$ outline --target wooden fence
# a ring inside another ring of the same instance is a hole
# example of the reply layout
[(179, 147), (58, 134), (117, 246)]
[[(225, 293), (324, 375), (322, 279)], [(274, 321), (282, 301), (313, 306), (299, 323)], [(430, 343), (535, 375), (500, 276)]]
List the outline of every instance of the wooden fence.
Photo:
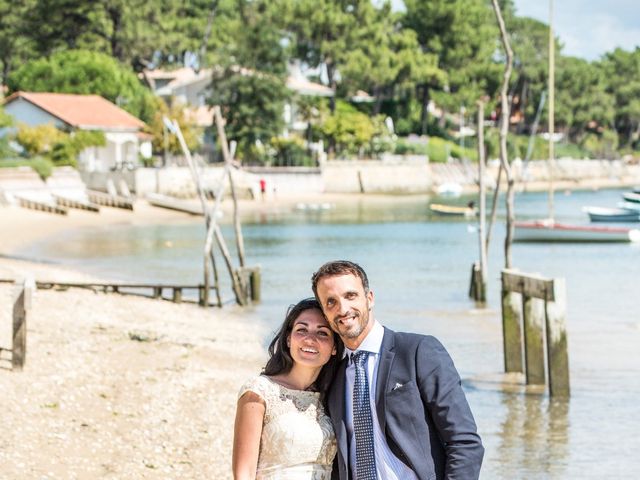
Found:
[(548, 279), (537, 275), (527, 274), (505, 268), (502, 272), (502, 312), (505, 372), (525, 372), (527, 385), (546, 385), (545, 360), (547, 369), (550, 395), (557, 396), (569, 396), (570, 391), (569, 380), (569, 367), (566, 322), (566, 291), (564, 279)]

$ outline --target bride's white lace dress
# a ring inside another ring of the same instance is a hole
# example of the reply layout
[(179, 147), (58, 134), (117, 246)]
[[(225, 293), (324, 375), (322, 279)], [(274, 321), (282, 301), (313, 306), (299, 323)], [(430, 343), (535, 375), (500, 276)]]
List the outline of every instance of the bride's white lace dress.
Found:
[(246, 382), (239, 392), (239, 397), (248, 391), (256, 393), (265, 401), (266, 406), (262, 432), (256, 480), (273, 480), (277, 479), (288, 480), (327, 480), (331, 478), (332, 463), (337, 450), (336, 441), (331, 422), (325, 412), (320, 400), (320, 393), (290, 389), (280, 385), (265, 376), (261, 375)]

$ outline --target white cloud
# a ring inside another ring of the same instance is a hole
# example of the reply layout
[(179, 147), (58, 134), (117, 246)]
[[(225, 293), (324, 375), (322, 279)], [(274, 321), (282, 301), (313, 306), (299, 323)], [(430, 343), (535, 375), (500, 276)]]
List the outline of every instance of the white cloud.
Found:
[[(620, 47), (626, 50), (633, 50), (636, 46), (640, 46), (640, 15), (637, 0), (611, 0), (607, 1), (562, 0), (554, 2), (554, 32), (564, 45), (563, 54), (580, 57), (589, 60), (594, 60), (599, 58), (605, 53)], [(529, 0), (515, 0), (516, 11), (519, 16), (528, 16), (549, 23), (549, 2), (533, 2)]]

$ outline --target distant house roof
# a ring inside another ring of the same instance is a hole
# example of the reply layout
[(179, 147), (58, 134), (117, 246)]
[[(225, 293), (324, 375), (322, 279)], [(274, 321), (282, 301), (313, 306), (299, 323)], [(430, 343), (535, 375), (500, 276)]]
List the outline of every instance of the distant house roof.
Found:
[[(203, 69), (196, 73), (193, 69), (184, 67), (169, 71), (159, 69), (153, 70), (145, 70), (142, 75), (150, 84), (151, 88), (161, 95), (169, 95), (173, 89), (186, 85), (192, 84), (205, 79), (211, 80), (214, 68)], [(329, 97), (334, 95), (333, 89), (321, 84), (313, 82), (300, 75), (289, 75), (286, 82), (287, 87), (291, 90), (303, 95)], [(238, 71), (244, 75), (248, 75), (252, 73), (250, 69), (236, 67)], [(214, 70), (220, 71), (220, 68)]]
[(289, 76), (287, 79), (287, 87), (291, 90), (296, 92), (301, 95), (315, 96), (330, 97), (334, 96), (334, 91), (329, 87), (309, 80), (301, 76)]
[(24, 92), (18, 91), (6, 98), (5, 105), (17, 100), (22, 99), (38, 107), (73, 127), (83, 129), (132, 129), (137, 130), (145, 127), (145, 123), (109, 101), (98, 95), (87, 95), (52, 93), (44, 93)]

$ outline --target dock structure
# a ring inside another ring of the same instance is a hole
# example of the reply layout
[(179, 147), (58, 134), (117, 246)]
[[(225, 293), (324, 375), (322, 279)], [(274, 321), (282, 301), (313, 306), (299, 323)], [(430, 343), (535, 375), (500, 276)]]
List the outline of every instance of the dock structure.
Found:
[(62, 215), (67, 215), (68, 212), (66, 208), (57, 204), (38, 199), (24, 197), (20, 195), (14, 195), (15, 200), (17, 200), (19, 206), (25, 208), (47, 212)]
[(63, 207), (72, 208), (90, 211), (98, 213), (99, 211), (99, 206), (91, 202), (79, 199), (69, 198), (61, 195), (53, 194), (54, 199), (55, 199), (58, 206)]
[[(76, 288), (89, 289), (98, 292), (123, 294), (144, 296), (152, 298), (168, 300), (175, 303), (190, 302), (183, 297), (183, 292), (189, 290), (197, 292), (198, 299), (197, 304), (204, 306), (205, 300), (210, 298), (209, 294), (205, 294), (205, 286), (201, 284), (166, 284), (135, 282), (72, 282), (52, 280), (35, 280), (34, 284), (37, 289), (52, 289), (65, 290), (71, 288)], [(15, 279), (0, 279), (0, 283), (14, 283)], [(207, 300), (208, 306), (222, 306), (220, 301), (214, 304), (210, 304)], [(164, 291), (170, 291), (170, 296), (164, 297)], [(210, 286), (208, 290), (216, 290), (216, 286)]]
[(502, 312), (505, 373), (525, 373), (527, 385), (545, 385), (548, 378), (550, 396), (568, 397), (570, 392), (568, 348), (566, 325), (566, 289), (564, 279), (548, 279), (537, 275), (527, 274), (511, 269), (503, 269), (502, 274)]
[(87, 190), (87, 195), (90, 201), (98, 205), (119, 208), (133, 211), (134, 207), (132, 199), (123, 196), (117, 195), (113, 195), (106, 193), (98, 191), (92, 190)]

